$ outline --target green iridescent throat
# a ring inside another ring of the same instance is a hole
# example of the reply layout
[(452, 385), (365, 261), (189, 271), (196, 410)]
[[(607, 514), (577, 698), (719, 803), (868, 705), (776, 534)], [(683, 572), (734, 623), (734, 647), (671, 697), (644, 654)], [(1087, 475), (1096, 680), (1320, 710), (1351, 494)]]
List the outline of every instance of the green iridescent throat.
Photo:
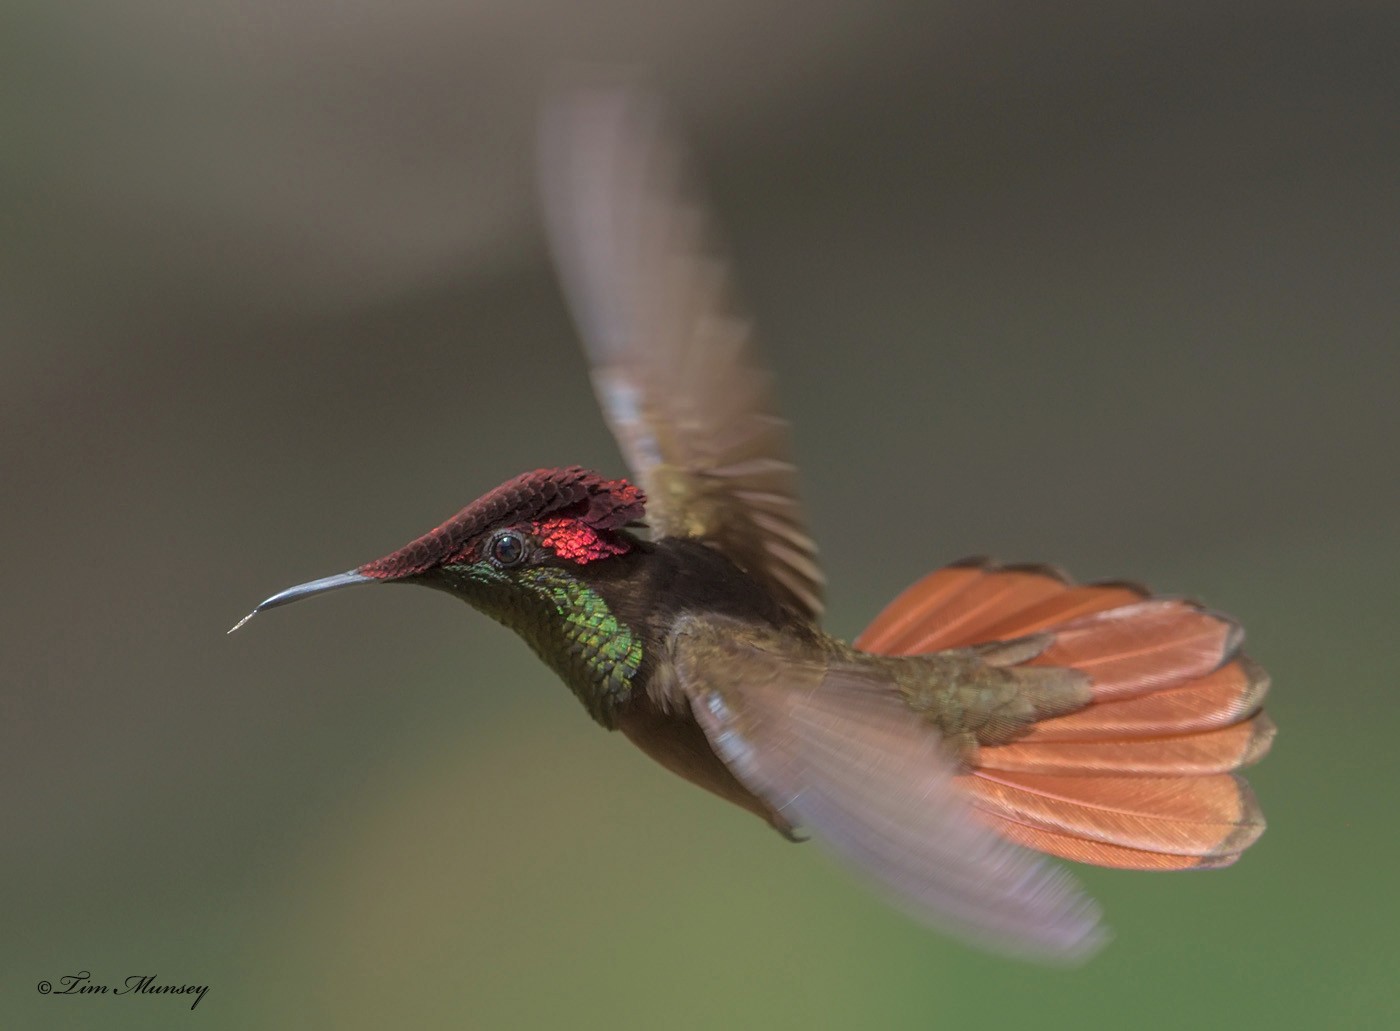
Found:
[(504, 571), (487, 562), (443, 567), (451, 588), (478, 609), (519, 634), (549, 667), (555, 670), (599, 723), (612, 728), (617, 706), (628, 697), (643, 656), (642, 640), (615, 616), (600, 593), (561, 567), (543, 566)]

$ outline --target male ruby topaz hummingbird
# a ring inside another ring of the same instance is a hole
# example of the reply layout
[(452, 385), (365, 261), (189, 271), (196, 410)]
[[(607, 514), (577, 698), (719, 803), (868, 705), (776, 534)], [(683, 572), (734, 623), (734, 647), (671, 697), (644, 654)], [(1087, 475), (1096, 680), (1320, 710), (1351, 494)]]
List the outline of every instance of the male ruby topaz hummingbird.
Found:
[(1238, 770), (1266, 753), (1275, 729), (1261, 708), (1269, 677), (1241, 652), (1242, 630), (1230, 617), (1122, 581), (1077, 585), (1053, 567), (964, 561), (934, 571), (903, 592), (850, 644), (822, 630), (823, 578), (799, 502), (787, 424), (780, 416), (683, 155), (656, 103), (618, 88), (572, 93), (549, 109), (543, 122), (541, 162), (548, 239), (591, 365), (594, 388), (636, 482), (574, 467), (530, 471), (498, 486), (404, 548), (352, 570), (290, 588), (265, 600), (255, 612), (349, 585), (402, 581), (445, 590), (519, 633), (603, 727), (620, 732), (664, 767), (760, 817), (789, 839), (809, 832), (870, 878), (910, 915), (995, 949), (1051, 959), (1082, 958), (1103, 940), (1099, 911), (1067, 874), (1035, 852), (1102, 866), (1146, 870), (1208, 869), (1232, 864), (1265, 828), (1260, 808)]

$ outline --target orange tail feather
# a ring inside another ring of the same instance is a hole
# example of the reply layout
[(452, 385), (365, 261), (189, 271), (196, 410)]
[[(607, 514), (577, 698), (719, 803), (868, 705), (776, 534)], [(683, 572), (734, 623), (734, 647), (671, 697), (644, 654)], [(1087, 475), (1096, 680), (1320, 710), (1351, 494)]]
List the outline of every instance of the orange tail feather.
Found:
[(1216, 730), (1165, 737), (1099, 741), (1038, 743), (1025, 741), (980, 749), (978, 768), (1011, 772), (1070, 774), (1199, 775), (1229, 772), (1256, 762), (1267, 751), (1276, 729), (1271, 719), (1262, 712), (1245, 722)]
[(1243, 633), (1235, 622), (1178, 599), (1150, 599), (1078, 619), (1053, 629), (1054, 642), (1030, 664), (1075, 668), (1090, 675), (1095, 701), (1110, 701), (1149, 693), (1214, 672), (1237, 651)]
[(1192, 734), (1235, 725), (1258, 711), (1270, 685), (1268, 675), (1249, 657), (1240, 654), (1232, 662), (1205, 676), (1135, 698), (1112, 702), (1098, 703), (1071, 714), (1042, 721), (1031, 728), (1021, 742), (1094, 741)]
[(1094, 701), (1080, 711), (1042, 721), (1013, 743), (981, 747), (960, 782), (983, 818), (1006, 837), (1028, 847), (1083, 862), (1134, 869), (1182, 869), (1227, 865), (1262, 833), (1265, 821), (1246, 782), (1230, 772), (1261, 759), (1273, 741), (1274, 725), (1259, 708), (1269, 684), (1266, 673), (1238, 651), (1243, 635), (1234, 621), (1182, 600), (1150, 597), (1143, 588), (1123, 583), (1075, 585), (1046, 567), (997, 567), (985, 562), (967, 562), (933, 572), (897, 597), (855, 642), (861, 649), (886, 654), (916, 654), (1046, 633), (1052, 641), (1027, 665), (1069, 667), (1088, 675)]
[(1112, 868), (1139, 870), (1173, 870), (1217, 868), (1230, 865), (1240, 857), (1238, 852), (1209, 858), (1179, 855), (1128, 848), (1050, 831), (979, 811), (979, 816), (1004, 837), (1020, 845), (1062, 858)]
[(1251, 793), (1241, 779), (1230, 774), (1189, 777), (1108, 776), (1064, 776), (1049, 774), (1012, 774), (980, 769), (963, 778), (965, 787), (981, 807), (1012, 820), (1059, 833), (1145, 851), (1209, 858), (1241, 851), (1262, 834), (1263, 822)]

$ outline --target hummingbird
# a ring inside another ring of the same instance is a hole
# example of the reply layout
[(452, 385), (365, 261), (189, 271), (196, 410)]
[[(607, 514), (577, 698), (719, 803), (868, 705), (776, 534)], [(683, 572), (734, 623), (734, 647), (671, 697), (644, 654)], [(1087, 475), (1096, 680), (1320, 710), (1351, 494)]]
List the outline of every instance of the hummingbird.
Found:
[(901, 593), (849, 644), (822, 629), (823, 577), (800, 503), (789, 435), (684, 151), (657, 101), (621, 87), (575, 90), (546, 109), (539, 148), (546, 236), (590, 363), (592, 384), (633, 479), (615, 478), (576, 466), (537, 469), (505, 482), (399, 550), (350, 570), (274, 593), (234, 628), (266, 609), (352, 585), (410, 582), (453, 595), (515, 631), (566, 684), (598, 725), (625, 736), (662, 767), (757, 816), (789, 840), (815, 836), (912, 917), (994, 950), (1052, 961), (1082, 960), (1106, 940), (1099, 909), (1064, 869), (1043, 856), (1137, 871), (1203, 869), (1231, 865), (1265, 830), (1261, 809), (1238, 770), (1266, 754), (1276, 729), (1261, 707), (1270, 679), (1241, 649), (1243, 630), (1225, 614), (1124, 581), (1076, 584), (1055, 567), (965, 560), (934, 570)]

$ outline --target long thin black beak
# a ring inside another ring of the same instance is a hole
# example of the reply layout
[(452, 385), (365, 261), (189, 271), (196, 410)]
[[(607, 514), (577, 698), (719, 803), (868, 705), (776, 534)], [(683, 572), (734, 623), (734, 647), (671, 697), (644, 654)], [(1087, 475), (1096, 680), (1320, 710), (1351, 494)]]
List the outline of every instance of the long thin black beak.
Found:
[(229, 635), (239, 629), (255, 615), (267, 609), (274, 608), (309, 596), (363, 583), (382, 582), (378, 579), (351, 571), (322, 578), (286, 589), (266, 599), (228, 631)]

